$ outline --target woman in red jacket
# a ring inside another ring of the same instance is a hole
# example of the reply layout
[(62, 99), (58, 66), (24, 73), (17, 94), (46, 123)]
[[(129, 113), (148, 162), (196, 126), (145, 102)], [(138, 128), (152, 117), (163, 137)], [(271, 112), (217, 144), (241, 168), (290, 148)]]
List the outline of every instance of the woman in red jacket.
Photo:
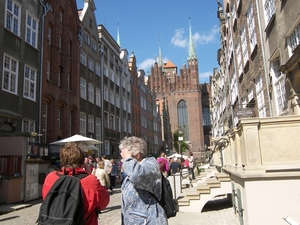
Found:
[[(97, 215), (96, 211), (105, 209), (109, 202), (109, 194), (105, 187), (100, 184), (96, 177), (92, 175), (88, 175), (80, 180), (83, 191), (84, 197), (84, 218), (87, 218), (85, 225), (97, 225), (98, 223)], [(62, 172), (57, 172), (62, 175), (64, 168), (69, 176), (73, 174), (73, 168), (75, 168), (75, 174), (88, 173), (83, 169), (84, 161), (84, 152), (80, 148), (75, 145), (71, 145), (60, 150), (60, 160), (62, 168)], [(42, 194), (43, 201), (54, 183), (59, 177), (56, 170), (47, 175), (43, 187)]]

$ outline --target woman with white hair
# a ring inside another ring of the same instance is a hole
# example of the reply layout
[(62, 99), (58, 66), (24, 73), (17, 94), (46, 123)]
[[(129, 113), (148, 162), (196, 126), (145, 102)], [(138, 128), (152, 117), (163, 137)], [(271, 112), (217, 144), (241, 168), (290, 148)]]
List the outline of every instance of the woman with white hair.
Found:
[(161, 186), (161, 174), (159, 165), (154, 157), (147, 157), (147, 144), (143, 139), (136, 137), (126, 137), (119, 142), (120, 154), (124, 160), (123, 169), (126, 175), (127, 175), (122, 184), (122, 224), (125, 225), (131, 224), (164, 225), (168, 224), (167, 218), (164, 210), (155, 199), (153, 195), (160, 200), (162, 191)]

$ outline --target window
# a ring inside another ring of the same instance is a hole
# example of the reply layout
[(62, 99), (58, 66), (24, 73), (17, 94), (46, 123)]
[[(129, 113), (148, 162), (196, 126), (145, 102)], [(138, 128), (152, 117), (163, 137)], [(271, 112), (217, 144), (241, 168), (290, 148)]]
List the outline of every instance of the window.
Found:
[(82, 112), (80, 112), (80, 133), (82, 136), (86, 136), (86, 114)]
[(104, 141), (105, 150), (105, 154), (108, 155), (110, 154), (110, 142), (107, 140)]
[(92, 103), (94, 103), (94, 87), (90, 82), (88, 85), (88, 101)]
[(123, 110), (127, 111), (126, 110), (126, 105), (127, 101), (126, 101), (125, 97), (122, 98), (123, 106)]
[(128, 121), (128, 133), (131, 133), (131, 121)]
[(109, 101), (109, 98), (108, 87), (104, 87), (104, 100)]
[(99, 76), (100, 76), (100, 64), (96, 62), (95, 65), (95, 74)]
[(108, 71), (107, 73), (108, 69), (107, 66), (104, 65), (104, 67), (103, 72), (106, 77), (107, 77)]
[(90, 35), (86, 32), (84, 32), (84, 40), (86, 44), (90, 45)]
[(300, 44), (300, 23), (299, 23), (292, 32), (290, 36), (289, 35), (288, 40), (289, 46), (292, 52), (294, 51), (296, 47)]
[(237, 61), (238, 67), (238, 72), (239, 76), (241, 75), (243, 70), (242, 61), (241, 53), (240, 48), (240, 42), (238, 42), (236, 46)]
[(104, 127), (107, 127), (108, 129), (109, 125), (109, 116), (108, 112), (104, 112)]
[(23, 94), (24, 97), (33, 100), (35, 100), (36, 92), (36, 71), (29, 67), (25, 65), (24, 83), (24, 87)]
[(86, 81), (85, 80), (81, 78), (80, 81), (80, 96), (81, 98), (86, 100)]
[(116, 131), (120, 131), (120, 121), (119, 117), (116, 117), (116, 123), (115, 127)]
[(19, 36), (20, 36), (20, 19), (21, 14), (20, 7), (15, 1), (11, 0), (7, 0), (6, 3), (6, 8), (5, 19), (6, 23), (5, 24), (5, 28), (6, 28), (15, 34)]
[(204, 106), (202, 111), (203, 117), (203, 124), (204, 126), (211, 125), (210, 118), (210, 114), (209, 107), (205, 106)]
[(128, 112), (129, 113), (131, 113), (131, 104), (129, 100), (127, 100)]
[(80, 53), (80, 63), (84, 65), (85, 67), (86, 65), (86, 54), (81, 48)]
[(88, 68), (92, 71), (94, 71), (94, 60), (90, 57), (89, 56), (88, 64)]
[(241, 32), (241, 41), (242, 45), (243, 59), (243, 64), (245, 65), (243, 65), (244, 67), (249, 59), (248, 56), (247, 39), (246, 36), (245, 26), (243, 26)]
[(256, 91), (257, 103), (259, 115), (259, 117), (266, 117), (266, 113), (265, 104), (263, 88), (262, 79), (261, 75), (259, 75), (255, 80)]
[(26, 42), (32, 45), (32, 46), (36, 48), (37, 46), (37, 38), (38, 24), (38, 20), (35, 19), (30, 15), (28, 13), (27, 17), (26, 30)]
[(48, 28), (48, 32), (47, 37), (48, 41), (48, 45), (51, 46), (52, 33), (52, 29), (49, 25)]
[(177, 106), (178, 118), (178, 125), (185, 130), (184, 131), (184, 139), (187, 140), (189, 139), (188, 128), (188, 121), (187, 106), (185, 101), (184, 100), (180, 100)]
[(57, 128), (60, 129), (61, 127), (61, 108), (59, 107), (57, 107)]
[(22, 131), (25, 132), (35, 132), (35, 122), (31, 120), (23, 120), (23, 127)]
[(50, 61), (47, 60), (46, 71), (47, 80), (51, 80), (51, 74), (50, 76), (51, 69), (51, 65)]
[(123, 118), (123, 131), (126, 132), (127, 132), (127, 123), (126, 118)]
[(250, 43), (250, 48), (252, 53), (253, 52), (255, 45), (256, 47), (257, 41), (256, 36), (255, 25), (253, 9), (252, 4), (251, 4), (248, 10), (247, 15), (248, 30), (248, 34)]
[(18, 62), (14, 59), (7, 55), (4, 55), (4, 65), (2, 83), (2, 89), (8, 92), (12, 93), (17, 94), (17, 90), (18, 72)]
[(285, 75), (283, 74), (279, 71), (280, 63), (280, 59), (278, 58), (274, 60), (273, 60), (271, 65), (272, 69), (271, 72), (274, 78), (274, 86), (275, 90), (276, 102), (278, 114), (279, 115), (287, 108), (286, 101), (285, 79)]
[(95, 94), (96, 96), (96, 100), (95, 104), (100, 107), (101, 105), (101, 100), (100, 89), (98, 88), (96, 88)]
[(97, 50), (96, 41), (93, 37), (91, 40), (91, 45), (92, 49), (96, 52)]
[(114, 105), (115, 104), (114, 99), (115, 101), (114, 96), (114, 95), (113, 91), (110, 91), (110, 103)]
[(267, 24), (269, 23), (272, 17), (275, 13), (275, 7), (274, 0), (264, 0), (264, 8), (266, 23)]
[(120, 99), (118, 93), (116, 96), (116, 106), (119, 107), (120, 107), (120, 101), (119, 103)]
[(94, 117), (91, 115), (89, 115), (88, 118), (88, 132), (93, 133), (94, 133)]
[(95, 130), (96, 134), (96, 138), (97, 140), (101, 140), (101, 122), (100, 118), (96, 118), (95, 120), (96, 122), (96, 126)]
[(64, 22), (63, 21), (63, 13), (61, 12), (59, 12), (59, 15), (60, 23)]
[(110, 128), (114, 130), (115, 129), (114, 125), (115, 127), (115, 116), (111, 114), (110, 117)]

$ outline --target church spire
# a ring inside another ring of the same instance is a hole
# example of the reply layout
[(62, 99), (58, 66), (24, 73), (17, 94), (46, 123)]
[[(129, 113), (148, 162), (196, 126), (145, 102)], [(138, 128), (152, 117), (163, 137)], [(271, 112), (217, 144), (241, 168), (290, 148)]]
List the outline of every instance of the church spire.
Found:
[(193, 40), (192, 35), (192, 31), (190, 21), (190, 16), (189, 18), (189, 53), (188, 60), (196, 59), (196, 60), (198, 59), (194, 48)]
[(163, 71), (163, 66), (164, 66), (162, 58), (161, 50), (160, 43), (160, 36), (159, 39), (159, 57), (158, 64), (160, 68), (161, 66)]
[(120, 47), (121, 47), (120, 41), (120, 37), (119, 26), (119, 21), (117, 24), (117, 42)]

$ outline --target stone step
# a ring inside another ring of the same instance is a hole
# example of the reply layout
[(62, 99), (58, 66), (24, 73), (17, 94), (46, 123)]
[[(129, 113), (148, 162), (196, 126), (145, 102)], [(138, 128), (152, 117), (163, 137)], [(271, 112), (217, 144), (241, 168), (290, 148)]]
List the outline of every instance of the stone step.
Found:
[(216, 173), (215, 175), (217, 179), (221, 182), (226, 182), (231, 181), (230, 176), (228, 174), (224, 173)]
[(221, 186), (221, 184), (219, 180), (214, 177), (210, 178), (207, 178), (206, 181), (205, 181), (210, 188), (217, 188)]
[(188, 197), (184, 196), (180, 196), (177, 200), (179, 206), (189, 206), (190, 204), (190, 199)]

